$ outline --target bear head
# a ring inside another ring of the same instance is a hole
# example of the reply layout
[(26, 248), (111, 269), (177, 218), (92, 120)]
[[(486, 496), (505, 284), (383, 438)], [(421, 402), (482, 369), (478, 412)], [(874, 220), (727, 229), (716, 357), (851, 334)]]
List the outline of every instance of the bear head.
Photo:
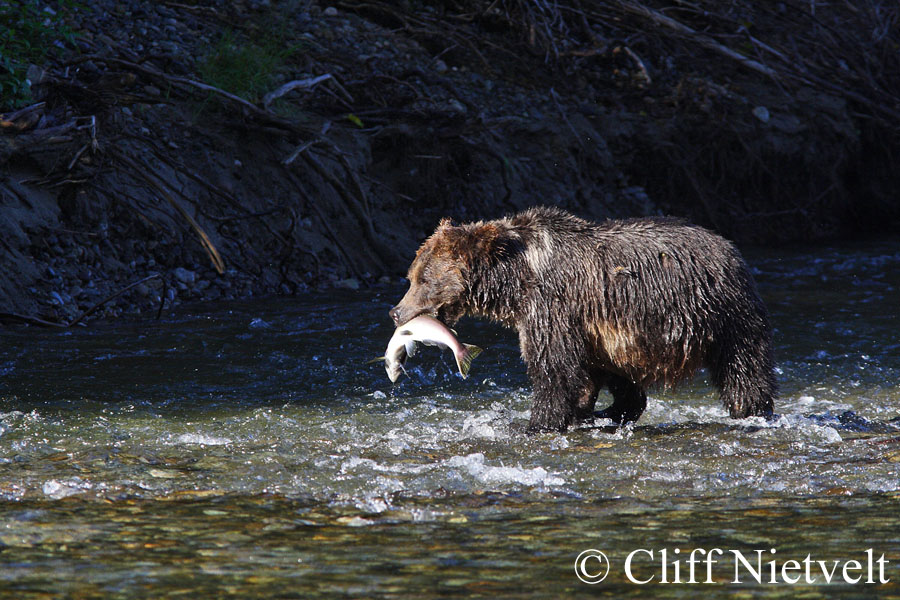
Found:
[(449, 325), (453, 325), (469, 309), (469, 297), (472, 272), (493, 260), (501, 243), (503, 228), (496, 222), (481, 222), (457, 226), (452, 225), (449, 219), (443, 219), (434, 233), (421, 246), (409, 268), (407, 276), (411, 286), (398, 304), (388, 312), (397, 327), (422, 314), (432, 316)]

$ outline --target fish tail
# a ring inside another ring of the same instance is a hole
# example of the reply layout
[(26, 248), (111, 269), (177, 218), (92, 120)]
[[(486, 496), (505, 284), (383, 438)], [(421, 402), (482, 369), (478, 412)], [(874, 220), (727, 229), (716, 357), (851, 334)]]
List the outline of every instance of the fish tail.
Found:
[(463, 378), (467, 378), (472, 361), (483, 351), (480, 347), (468, 344), (463, 344), (465, 351), (456, 356), (459, 372)]

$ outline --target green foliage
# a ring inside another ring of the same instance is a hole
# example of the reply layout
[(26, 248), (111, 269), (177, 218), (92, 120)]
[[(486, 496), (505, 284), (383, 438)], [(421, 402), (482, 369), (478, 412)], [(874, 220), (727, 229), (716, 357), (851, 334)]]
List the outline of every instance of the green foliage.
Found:
[(273, 35), (261, 40), (250, 40), (242, 42), (236, 38), (233, 32), (227, 30), (218, 42), (200, 63), (199, 70), (200, 75), (205, 82), (253, 102), (258, 101), (261, 96), (270, 90), (276, 73), (284, 66), (286, 61), (298, 51), (299, 46), (288, 43), (279, 35)]
[(71, 8), (77, 4), (69, 0), (58, 0), (54, 2), (39, 2), (35, 0), (20, 0), (4, 1), (0, 0), (0, 109), (19, 107), (28, 103), (31, 97), (30, 87), (26, 79), (26, 74), (29, 64), (41, 64), (52, 53), (58, 50), (64, 41), (71, 42), (75, 34), (63, 23), (62, 14), (64, 9)]

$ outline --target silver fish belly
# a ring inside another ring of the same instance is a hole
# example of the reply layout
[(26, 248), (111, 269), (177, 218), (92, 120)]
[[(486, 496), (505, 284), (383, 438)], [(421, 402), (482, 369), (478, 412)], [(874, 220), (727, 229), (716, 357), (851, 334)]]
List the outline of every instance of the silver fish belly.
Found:
[(450, 329), (438, 320), (426, 315), (420, 315), (396, 329), (389, 343), (384, 356), (385, 364), (385, 369), (390, 380), (394, 383), (399, 377), (401, 372), (405, 372), (404, 366), (407, 358), (416, 354), (416, 342), (452, 349), (460, 374), (466, 379), (472, 361), (482, 350), (476, 346), (461, 343)]

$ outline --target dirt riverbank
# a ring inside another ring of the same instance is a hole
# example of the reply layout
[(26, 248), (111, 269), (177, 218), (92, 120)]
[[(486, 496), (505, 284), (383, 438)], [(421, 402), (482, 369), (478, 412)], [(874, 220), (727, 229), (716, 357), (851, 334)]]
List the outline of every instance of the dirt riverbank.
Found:
[(319, 286), (355, 288), (401, 277), (417, 245), (443, 215), (459, 220), (490, 218), (536, 204), (555, 204), (592, 218), (662, 214), (684, 215), (742, 243), (776, 243), (827, 238), (894, 227), (898, 219), (896, 155), (900, 149), (900, 39), (897, 9), (790, 1), (760, 8), (754, 3), (502, 2), (151, 2), (103, 0), (74, 6), (35, 2), (38, 11), (50, 9), (73, 35), (58, 41), (59, 50), (29, 68), (30, 100), (0, 106), (0, 310), (6, 323), (34, 319), (66, 324), (98, 305), (90, 318), (157, 311), (161, 303), (297, 293)]

